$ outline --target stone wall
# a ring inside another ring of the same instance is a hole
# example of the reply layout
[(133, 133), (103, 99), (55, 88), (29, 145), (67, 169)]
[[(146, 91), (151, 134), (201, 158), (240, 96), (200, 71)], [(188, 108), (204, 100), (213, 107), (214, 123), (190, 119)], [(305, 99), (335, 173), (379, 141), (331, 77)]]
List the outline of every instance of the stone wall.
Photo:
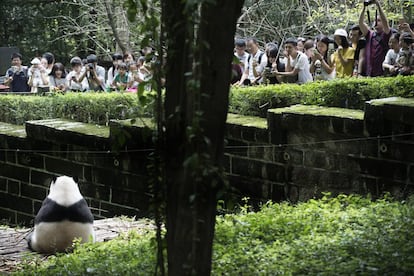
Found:
[[(368, 102), (365, 111), (300, 105), (284, 108), (269, 110), (267, 119), (229, 114), (227, 124), (227, 143), (225, 157), (225, 165), (230, 185), (229, 194), (241, 197), (245, 196), (257, 201), (272, 199), (276, 201), (287, 200), (294, 202), (322, 196), (322, 192), (370, 194), (375, 198), (387, 192), (398, 198), (404, 198), (414, 191), (414, 99), (390, 98)], [(107, 127), (56, 119), (28, 122), (23, 126), (0, 123), (0, 218), (13, 223), (30, 223), (47, 194), (51, 178), (62, 174), (78, 176), (81, 191), (87, 199), (96, 218), (111, 217), (117, 215), (144, 216), (148, 214), (151, 195), (148, 183), (147, 158), (153, 147), (148, 132), (149, 123), (138, 120), (133, 124), (129, 121), (113, 122)]]
[(334, 195), (341, 193), (369, 194), (375, 198), (389, 192), (397, 198), (403, 198), (413, 193), (414, 189), (414, 99), (389, 98), (367, 102), (365, 111), (300, 105), (284, 108), (269, 110), (267, 120), (231, 115), (228, 121), (228, 136), (229, 146), (226, 156), (232, 186), (241, 187), (245, 193), (259, 200), (265, 199), (299, 201), (321, 196), (323, 192), (330, 192)]
[[(87, 200), (96, 218), (104, 218), (118, 215), (139, 216), (146, 216), (151, 195), (147, 183), (147, 174), (146, 169), (148, 151), (144, 150), (150, 144), (138, 133), (122, 151), (113, 151), (114, 146), (119, 145), (119, 140), (125, 140), (125, 136), (121, 122), (108, 127), (91, 125), (57, 119), (52, 120), (31, 121), (22, 126), (0, 123), (0, 218), (13, 223), (29, 223), (40, 208), (42, 200), (47, 196), (50, 183), (53, 176), (65, 175), (78, 176), (80, 189)], [(142, 130), (142, 126), (135, 126), (131, 125), (129, 133), (135, 129)], [(125, 150), (132, 144), (134, 149), (127, 154)]]

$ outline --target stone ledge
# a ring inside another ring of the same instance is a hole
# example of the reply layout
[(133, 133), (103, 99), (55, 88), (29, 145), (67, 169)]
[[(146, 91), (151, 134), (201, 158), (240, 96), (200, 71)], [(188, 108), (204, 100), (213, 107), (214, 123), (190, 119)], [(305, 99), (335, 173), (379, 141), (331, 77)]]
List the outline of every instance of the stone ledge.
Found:
[(26, 138), (26, 131), (24, 126), (11, 124), (2, 122), (0, 122), (0, 135), (12, 136), (15, 137), (22, 138)]
[(371, 136), (396, 134), (400, 134), (407, 132), (405, 126), (414, 126), (414, 98), (389, 97), (391, 98), (386, 98), (368, 101), (365, 106), (365, 121), (367, 130)]
[(262, 129), (267, 129), (267, 120), (263, 118), (251, 116), (247, 116), (229, 113), (227, 116), (227, 121), (225, 122), (229, 125), (237, 125), (245, 127), (252, 127)]
[(364, 111), (332, 107), (311, 106), (301, 105), (293, 105), (295, 106), (268, 110), (268, 120), (269, 128), (272, 132), (277, 131), (279, 132), (284, 130), (305, 131), (313, 131), (317, 130), (321, 133), (342, 134), (348, 134), (356, 136), (362, 136), (364, 132), (364, 126), (363, 122), (364, 118)]
[(63, 143), (72, 144), (103, 149), (109, 149), (109, 127), (90, 124), (62, 119), (49, 119), (43, 120), (27, 121), (25, 124), (27, 137), (39, 140), (54, 142), (61, 144)]
[(331, 117), (347, 119), (358, 120), (363, 120), (364, 116), (364, 112), (360, 110), (332, 107), (327, 107), (311, 105), (293, 105), (293, 106), (282, 108), (272, 109), (268, 110), (268, 113), (273, 114), (288, 114), (286, 113), (292, 114), (305, 115), (321, 117)]

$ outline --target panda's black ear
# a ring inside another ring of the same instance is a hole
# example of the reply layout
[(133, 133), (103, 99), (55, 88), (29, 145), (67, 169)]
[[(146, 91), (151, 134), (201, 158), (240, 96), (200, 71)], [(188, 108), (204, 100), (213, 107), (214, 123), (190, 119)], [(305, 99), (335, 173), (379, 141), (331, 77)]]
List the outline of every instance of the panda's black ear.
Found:
[(78, 183), (78, 179), (79, 181), (78, 176), (74, 176), (72, 177), (74, 181), (74, 182)]
[(55, 175), (53, 176), (52, 177), (52, 182), (51, 180), (52, 183), (56, 182), (57, 178)]

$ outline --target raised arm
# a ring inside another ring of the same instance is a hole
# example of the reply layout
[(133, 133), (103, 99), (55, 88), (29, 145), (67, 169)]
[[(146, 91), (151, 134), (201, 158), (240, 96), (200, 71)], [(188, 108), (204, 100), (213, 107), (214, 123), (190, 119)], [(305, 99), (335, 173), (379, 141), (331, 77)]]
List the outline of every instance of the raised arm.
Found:
[(389, 34), (389, 33), (391, 30), (386, 16), (380, 4), (380, 1), (378, 0), (374, 0), (378, 9), (380, 18), (383, 26), (383, 30), (385, 34)]
[(360, 14), (359, 19), (359, 26), (362, 33), (364, 37), (366, 36), (369, 31), (369, 28), (367, 24), (365, 24), (365, 19), (366, 7), (367, 6), (363, 5), (363, 8)]

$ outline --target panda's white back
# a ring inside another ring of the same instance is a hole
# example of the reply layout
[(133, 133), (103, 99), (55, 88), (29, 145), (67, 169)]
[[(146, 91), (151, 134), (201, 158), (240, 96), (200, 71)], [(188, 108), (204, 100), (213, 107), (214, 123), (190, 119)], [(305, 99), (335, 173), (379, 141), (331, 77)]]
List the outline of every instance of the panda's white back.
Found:
[(42, 253), (49, 253), (62, 252), (71, 247), (74, 240), (80, 238), (82, 243), (87, 242), (95, 242), (95, 235), (93, 227), (93, 224), (85, 223), (80, 223), (68, 221), (63, 221), (61, 222), (45, 222), (39, 223), (36, 227), (35, 231), (32, 236), (31, 241), (31, 248), (35, 251)]

